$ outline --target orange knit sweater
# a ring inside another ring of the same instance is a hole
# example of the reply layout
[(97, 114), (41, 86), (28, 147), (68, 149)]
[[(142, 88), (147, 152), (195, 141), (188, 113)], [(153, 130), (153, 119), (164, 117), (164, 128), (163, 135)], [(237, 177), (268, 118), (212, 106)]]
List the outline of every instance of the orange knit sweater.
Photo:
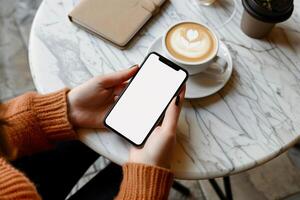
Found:
[[(46, 95), (42, 95), (32, 92), (16, 98), (5, 103), (1, 118), (4, 118), (9, 124), (9, 126), (5, 126), (4, 130), (7, 135), (9, 140), (9, 144), (17, 149), (17, 156), (29, 155), (39, 151), (45, 150), (53, 147), (56, 141), (67, 140), (76, 138), (76, 134), (68, 120), (67, 111), (66, 95), (69, 90), (66, 89), (58, 92)], [(123, 166), (123, 179), (118, 196), (115, 198), (118, 200), (122, 199), (135, 200), (141, 199), (145, 200), (152, 199), (158, 200), (163, 199), (167, 199), (173, 178), (173, 174), (169, 170), (157, 167), (131, 163), (128, 163)], [(4, 158), (0, 158), (0, 200), (37, 200), (41, 199), (34, 185), (19, 171), (11, 166)]]

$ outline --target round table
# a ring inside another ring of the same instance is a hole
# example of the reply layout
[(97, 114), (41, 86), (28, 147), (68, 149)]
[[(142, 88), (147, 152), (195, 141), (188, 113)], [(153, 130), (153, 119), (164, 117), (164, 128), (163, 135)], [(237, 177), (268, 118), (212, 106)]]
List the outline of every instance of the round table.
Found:
[[(205, 98), (185, 101), (178, 127), (178, 141), (172, 167), (176, 177), (182, 179), (206, 179), (229, 175), (255, 167), (279, 155), (297, 142), (300, 135), (300, 56), (300, 2), (295, 0), (295, 10), (291, 19), (277, 26), (267, 38), (260, 40), (252, 39), (243, 34), (239, 27), (242, 11), (241, 1), (237, 0), (237, 9), (235, 14), (228, 23), (216, 29), (218, 36), (228, 47), (232, 55), (234, 66), (234, 71), (230, 80), (222, 90), (216, 94)], [(138, 34), (128, 48), (121, 50), (102, 40), (80, 29), (68, 20), (67, 15), (79, 0), (44, 0), (37, 13), (32, 27), (29, 48), (29, 57), (31, 71), (37, 90), (42, 93), (48, 93), (66, 87), (74, 87), (84, 82), (94, 76), (114, 72), (131, 66), (143, 60), (151, 43), (165, 31), (168, 26), (178, 21), (186, 19), (198, 20), (212, 26), (217, 26), (228, 14), (225, 10), (212, 9), (204, 14), (200, 14), (194, 9), (193, 0), (175, 0), (167, 1), (160, 11)], [(80, 130), (80, 140), (100, 154), (119, 164), (126, 162), (128, 155), (129, 144), (114, 133), (102, 130)]]

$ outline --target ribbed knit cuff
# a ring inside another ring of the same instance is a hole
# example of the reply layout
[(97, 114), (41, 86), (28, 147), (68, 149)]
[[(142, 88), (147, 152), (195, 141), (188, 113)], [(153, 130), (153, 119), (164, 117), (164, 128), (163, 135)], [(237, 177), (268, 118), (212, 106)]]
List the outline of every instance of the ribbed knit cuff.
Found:
[(158, 200), (167, 199), (171, 187), (173, 182), (173, 174), (170, 170), (163, 168), (141, 164), (133, 163), (128, 163), (123, 166), (123, 180), (121, 186), (120, 191), (116, 199), (135, 200), (141, 200), (139, 199), (147, 200), (153, 199)]
[(50, 140), (54, 141), (59, 141), (64, 140), (75, 139), (77, 136), (73, 128), (68, 119), (67, 96), (69, 89), (64, 89), (57, 92), (44, 95), (38, 95), (34, 96), (32, 100), (33, 104), (33, 109), (38, 120), (40, 126), (42, 130)]

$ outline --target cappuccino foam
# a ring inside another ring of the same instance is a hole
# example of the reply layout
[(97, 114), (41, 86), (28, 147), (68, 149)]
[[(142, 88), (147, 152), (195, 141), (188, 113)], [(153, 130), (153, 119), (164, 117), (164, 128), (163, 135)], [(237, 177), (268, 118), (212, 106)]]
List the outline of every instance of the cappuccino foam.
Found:
[(191, 22), (182, 23), (177, 25), (170, 29), (166, 36), (166, 40), (165, 42), (167, 49), (171, 55), (180, 60), (187, 62), (200, 62), (209, 58), (216, 52), (216, 48), (217, 44), (216, 40), (210, 30), (204, 26), (196, 23)]

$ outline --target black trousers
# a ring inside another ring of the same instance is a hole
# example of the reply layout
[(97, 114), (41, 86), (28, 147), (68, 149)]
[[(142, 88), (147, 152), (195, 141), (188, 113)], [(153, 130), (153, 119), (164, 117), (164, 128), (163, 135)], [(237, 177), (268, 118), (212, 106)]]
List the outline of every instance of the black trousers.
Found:
[[(35, 184), (38, 191), (44, 200), (61, 200), (65, 199), (71, 190), (84, 173), (96, 160), (100, 156), (98, 154), (78, 141), (72, 141), (66, 142), (59, 143), (55, 149), (53, 150), (40, 153), (30, 156), (23, 157), (13, 162), (13, 166), (23, 172)], [(118, 192), (122, 177), (122, 172), (121, 167), (112, 163), (100, 172), (88, 183), (74, 195), (69, 200), (110, 200), (114, 198)]]

